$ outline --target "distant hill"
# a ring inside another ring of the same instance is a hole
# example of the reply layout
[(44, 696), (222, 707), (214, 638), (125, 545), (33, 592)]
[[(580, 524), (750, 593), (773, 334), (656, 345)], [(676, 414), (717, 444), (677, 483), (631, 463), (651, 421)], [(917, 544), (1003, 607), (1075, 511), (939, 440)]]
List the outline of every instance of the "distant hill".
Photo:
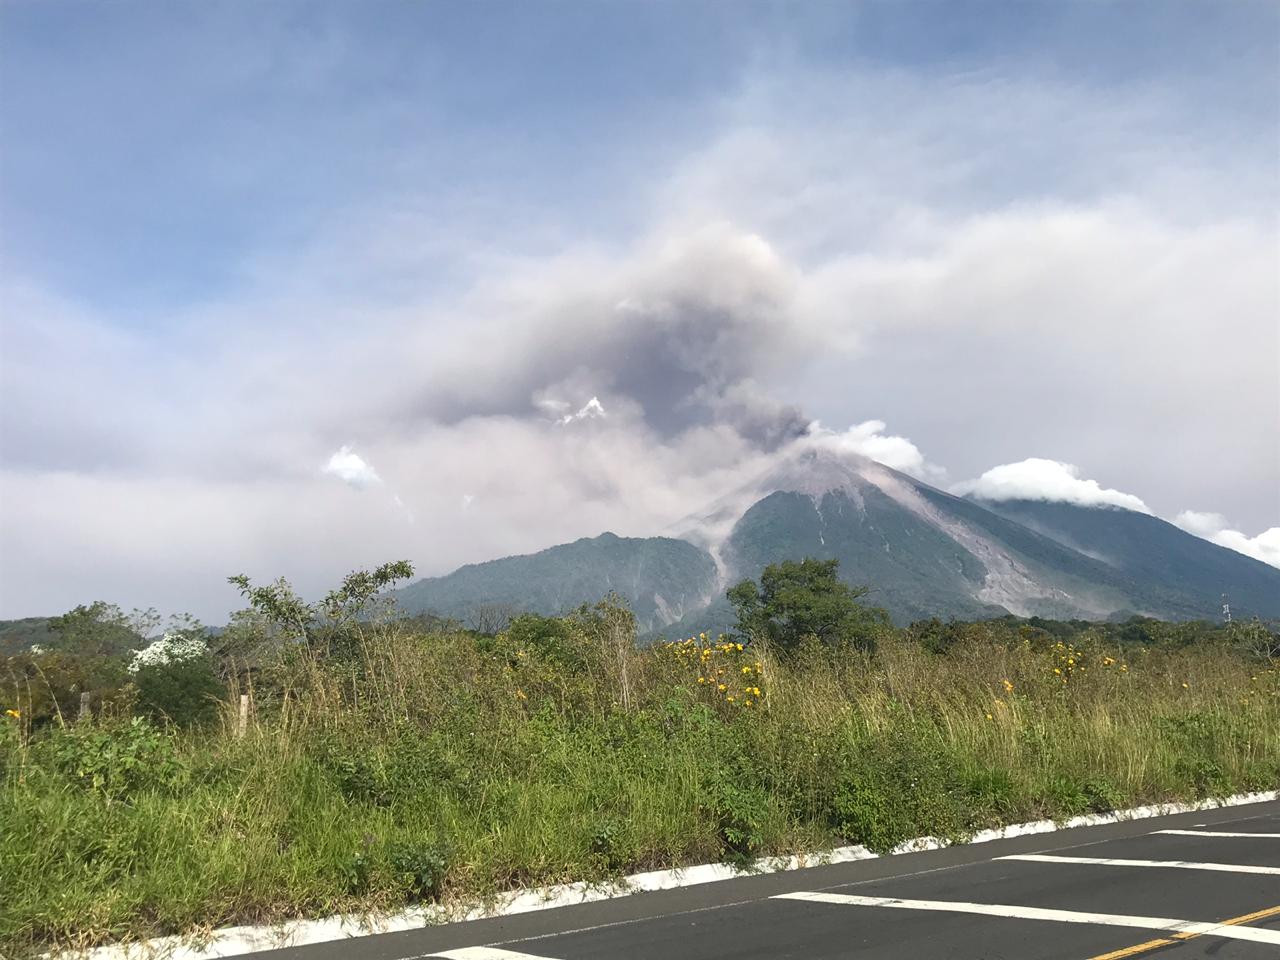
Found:
[(687, 542), (667, 537), (623, 538), (607, 533), (534, 553), (465, 566), (446, 576), (420, 580), (393, 593), (400, 609), (413, 613), (430, 612), (466, 621), (482, 607), (504, 607), (547, 615), (561, 614), (615, 591), (630, 603), (642, 632), (654, 631), (708, 605), (718, 591), (717, 570), (710, 555)]
[(0, 620), (0, 655), (9, 656), (26, 651), (34, 644), (47, 644), (51, 636), (48, 626), (49, 618), (38, 617), (12, 620)]
[(1022, 501), (991, 503), (956, 497), (864, 457), (811, 447), (673, 528), (675, 536), (626, 539), (607, 534), (527, 555), (463, 567), (451, 575), (417, 582), (397, 593), (401, 606), (413, 612), (428, 611), (464, 618), (481, 604), (496, 604), (543, 613), (559, 613), (617, 590), (634, 605), (643, 631), (670, 634), (728, 629), (734, 617), (722, 594), (729, 585), (783, 559), (838, 558), (844, 579), (872, 587), (868, 601), (886, 607), (898, 623), (929, 616), (975, 618), (1014, 615), (1101, 620), (1140, 614), (1168, 619), (1216, 618), (1224, 591), (1241, 614), (1280, 618), (1280, 571), (1195, 537), (1153, 517), (1124, 510)]

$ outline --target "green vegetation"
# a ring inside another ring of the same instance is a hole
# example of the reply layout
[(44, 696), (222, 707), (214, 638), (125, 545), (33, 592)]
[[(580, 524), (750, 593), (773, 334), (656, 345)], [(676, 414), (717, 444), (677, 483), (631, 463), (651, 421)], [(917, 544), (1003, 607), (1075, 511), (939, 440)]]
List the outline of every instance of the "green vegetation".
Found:
[[(749, 615), (768, 614), (745, 638), (694, 637), (638, 648), (635, 617), (614, 598), (562, 617), (523, 614), (495, 633), (374, 614), (368, 603), (406, 570), (396, 565), (351, 578), (320, 605), (303, 604), (282, 581), (264, 590), (237, 579), (253, 606), (207, 645), (177, 634), (94, 662), (114, 663), (90, 677), (66, 650), (18, 654), (0, 663), (0, 845), (0, 952), (7, 955), (239, 923), (477, 898), (513, 888), (715, 860), (737, 861), (852, 842), (883, 850), (922, 834), (958, 839), (991, 825), (1166, 800), (1213, 796), (1280, 786), (1280, 685), (1275, 632), (1256, 622), (1227, 627), (1134, 620), (1123, 626), (1007, 619), (974, 623), (923, 621), (901, 630), (841, 592), (834, 603), (860, 625), (852, 634), (775, 636), (784, 584), (787, 610), (811, 611), (833, 602), (823, 564), (767, 570)], [(95, 682), (91, 716), (77, 722), (79, 692)], [(252, 707), (241, 729), (240, 696)]]
[(827, 645), (847, 645), (868, 651), (874, 650), (875, 634), (883, 632), (889, 621), (884, 611), (864, 606), (857, 601), (868, 593), (867, 587), (853, 588), (838, 577), (839, 560), (806, 559), (799, 561), (785, 561), (765, 567), (759, 585), (747, 579), (729, 590), (727, 596), (737, 615), (736, 630), (741, 637), (765, 641), (784, 654), (794, 651), (807, 636)]
[(614, 591), (626, 597), (643, 633), (653, 633), (688, 611), (701, 609), (715, 592), (718, 571), (710, 554), (686, 541), (664, 537), (623, 538), (608, 533), (543, 550), (531, 555), (509, 557), (463, 567), (446, 576), (419, 580), (397, 591), (396, 602), (402, 610), (448, 616), (484, 633), (501, 626), (517, 611), (555, 616), (588, 600), (594, 600)]

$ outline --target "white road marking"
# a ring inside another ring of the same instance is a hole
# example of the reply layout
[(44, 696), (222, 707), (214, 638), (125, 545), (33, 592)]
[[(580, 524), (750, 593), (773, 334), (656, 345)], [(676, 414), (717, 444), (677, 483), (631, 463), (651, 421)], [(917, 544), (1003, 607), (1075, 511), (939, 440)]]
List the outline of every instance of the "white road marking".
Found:
[(448, 958), (448, 960), (551, 960), (546, 957), (491, 947), (480, 946), (461, 948), (428, 955), (432, 957)]
[(1232, 832), (1197, 830), (1166, 829), (1151, 832), (1155, 834), (1237, 838), (1263, 838), (1280, 839), (1280, 833), (1264, 833)]
[(1095, 913), (1021, 906), (950, 901), (916, 900), (828, 893), (799, 892), (779, 895), (772, 899), (789, 899), (846, 905), (874, 906), (901, 909), (975, 914), (1011, 918), (1141, 928), (1168, 932), (1191, 933), (1270, 944), (1280, 945), (1280, 931), (1240, 926), (1231, 926), (1213, 922), (1201, 922), (1164, 918)]
[(1042, 854), (1028, 854), (1000, 857), (994, 859), (1055, 863), (1167, 868), (1178, 868), (1211, 871), (1280, 876), (1280, 867), (1200, 862), (1101, 858), (1073, 857)]

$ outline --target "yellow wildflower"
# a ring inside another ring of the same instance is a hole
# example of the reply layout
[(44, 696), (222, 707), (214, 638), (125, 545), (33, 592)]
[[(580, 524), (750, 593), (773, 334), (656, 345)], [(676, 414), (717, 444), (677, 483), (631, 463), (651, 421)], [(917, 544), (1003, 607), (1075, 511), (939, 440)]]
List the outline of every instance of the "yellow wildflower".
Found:
[(18, 719), (21, 717), (21, 711), (14, 709), (8, 709), (4, 712), (6, 716), (11, 718)]

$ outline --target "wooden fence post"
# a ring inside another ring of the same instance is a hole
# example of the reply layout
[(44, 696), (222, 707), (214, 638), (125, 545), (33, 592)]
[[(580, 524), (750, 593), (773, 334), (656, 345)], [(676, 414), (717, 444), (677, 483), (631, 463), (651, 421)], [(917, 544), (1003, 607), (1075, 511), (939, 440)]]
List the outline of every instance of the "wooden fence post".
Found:
[(80, 702), (78, 718), (78, 722), (83, 722), (91, 718), (91, 694), (87, 691), (82, 691), (80, 695)]
[(247, 730), (248, 717), (249, 713), (249, 698), (248, 694), (241, 694), (240, 699), (238, 719), (236, 729), (236, 739), (243, 738)]

